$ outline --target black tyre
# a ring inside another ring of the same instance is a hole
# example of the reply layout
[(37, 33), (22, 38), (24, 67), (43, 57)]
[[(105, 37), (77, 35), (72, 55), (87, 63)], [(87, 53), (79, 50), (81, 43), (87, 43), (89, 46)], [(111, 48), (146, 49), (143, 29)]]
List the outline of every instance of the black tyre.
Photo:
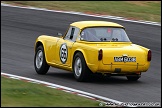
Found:
[(35, 69), (38, 74), (46, 74), (48, 71), (50, 66), (48, 65), (45, 58), (44, 49), (42, 45), (40, 46), (36, 49), (34, 60), (34, 65)]
[(126, 76), (129, 81), (136, 81), (142, 76), (140, 75), (136, 75), (132, 76)]
[(89, 76), (90, 72), (89, 68), (88, 68), (85, 60), (83, 55), (81, 54), (83, 53), (77, 52), (79, 53), (75, 54), (73, 61), (73, 71), (75, 79), (80, 82), (84, 81), (88, 81), (87, 80)]

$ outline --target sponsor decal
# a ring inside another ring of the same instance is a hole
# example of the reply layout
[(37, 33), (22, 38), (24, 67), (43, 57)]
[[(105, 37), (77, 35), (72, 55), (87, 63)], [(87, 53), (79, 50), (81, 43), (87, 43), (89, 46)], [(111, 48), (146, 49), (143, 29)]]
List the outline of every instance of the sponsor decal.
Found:
[(63, 64), (65, 64), (67, 60), (68, 56), (68, 49), (66, 43), (65, 43), (61, 45), (60, 50), (60, 59)]
[(114, 57), (114, 62), (136, 62), (136, 57), (131, 57), (124, 56), (120, 57)]

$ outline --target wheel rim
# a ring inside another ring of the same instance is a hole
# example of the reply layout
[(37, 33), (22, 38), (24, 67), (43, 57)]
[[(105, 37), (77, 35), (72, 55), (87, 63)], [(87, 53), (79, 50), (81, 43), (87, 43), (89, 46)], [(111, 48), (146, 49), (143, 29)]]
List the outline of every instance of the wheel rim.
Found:
[(43, 60), (43, 53), (40, 49), (37, 53), (36, 58), (36, 66), (39, 70), (41, 66), (42, 66)]
[(78, 56), (75, 61), (74, 67), (75, 71), (75, 75), (79, 77), (81, 75), (82, 69), (82, 67), (81, 60)]

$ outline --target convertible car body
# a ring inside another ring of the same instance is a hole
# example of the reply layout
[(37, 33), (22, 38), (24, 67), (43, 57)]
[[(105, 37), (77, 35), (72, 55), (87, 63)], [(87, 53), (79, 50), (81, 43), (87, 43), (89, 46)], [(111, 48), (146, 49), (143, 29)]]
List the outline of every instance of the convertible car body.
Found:
[(91, 73), (100, 73), (104, 75), (121, 75), (126, 76), (128, 80), (136, 81), (141, 77), (141, 73), (147, 71), (150, 65), (151, 57), (151, 50), (136, 44), (133, 44), (129, 39), (125, 31), (125, 28), (121, 25), (116, 23), (104, 21), (79, 21), (71, 24), (67, 30), (64, 35), (58, 32), (58, 36), (52, 36), (42, 35), (37, 38), (35, 44), (35, 52), (34, 63), (35, 69), (38, 74), (46, 74), (50, 66), (57, 68), (59, 68), (73, 72), (75, 77), (77, 81), (85, 81)]

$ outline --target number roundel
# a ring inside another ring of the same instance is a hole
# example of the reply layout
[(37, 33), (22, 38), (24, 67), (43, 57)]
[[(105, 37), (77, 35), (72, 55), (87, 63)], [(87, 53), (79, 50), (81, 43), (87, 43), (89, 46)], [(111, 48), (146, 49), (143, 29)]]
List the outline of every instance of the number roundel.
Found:
[(65, 43), (61, 45), (60, 50), (60, 59), (63, 64), (65, 64), (67, 60), (68, 55), (68, 51), (67, 46)]

